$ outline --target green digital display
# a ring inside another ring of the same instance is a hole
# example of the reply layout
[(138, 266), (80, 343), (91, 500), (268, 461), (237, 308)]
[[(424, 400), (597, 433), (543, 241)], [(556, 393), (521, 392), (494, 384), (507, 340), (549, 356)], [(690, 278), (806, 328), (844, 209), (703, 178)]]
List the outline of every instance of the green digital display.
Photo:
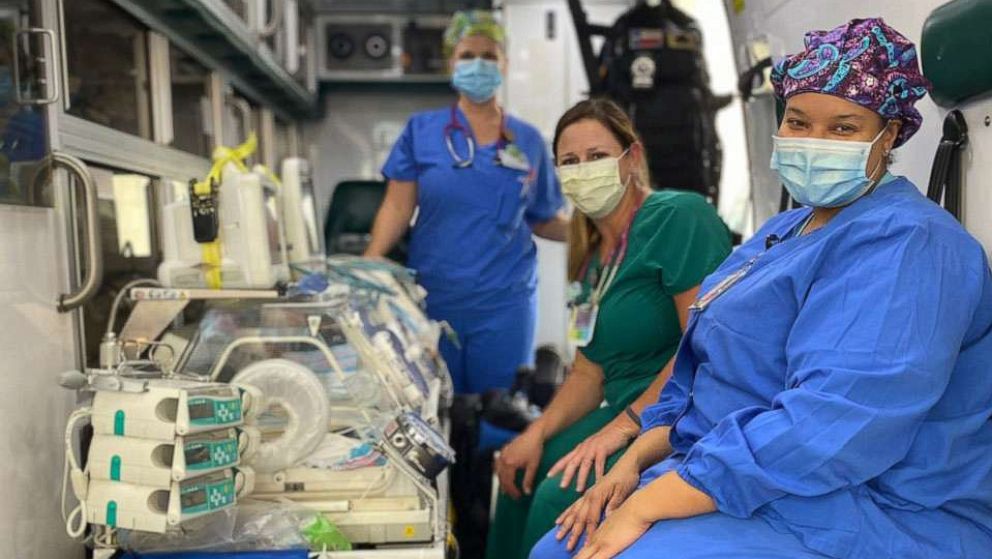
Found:
[(186, 493), (181, 496), (181, 503), (182, 509), (186, 510), (204, 505), (207, 501), (207, 493), (205, 489), (201, 489), (196, 491)]

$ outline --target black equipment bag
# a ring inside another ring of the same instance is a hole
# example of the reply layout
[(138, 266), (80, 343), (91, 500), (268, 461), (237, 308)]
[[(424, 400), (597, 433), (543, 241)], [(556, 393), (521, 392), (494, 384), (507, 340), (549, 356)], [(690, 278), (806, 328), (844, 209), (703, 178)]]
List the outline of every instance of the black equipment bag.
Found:
[(938, 204), (942, 204), (956, 219), (961, 220), (962, 207), (961, 160), (963, 150), (968, 141), (967, 124), (960, 110), (953, 110), (947, 114), (943, 123), (943, 133), (934, 157), (927, 193), (928, 198)]
[(623, 107), (631, 117), (645, 145), (654, 187), (683, 189), (699, 192), (715, 203), (717, 199), (721, 162), (721, 150), (715, 127), (715, 112), (730, 99), (716, 100), (711, 91), (702, 51), (702, 35), (695, 21), (665, 0), (655, 7), (640, 3), (620, 17), (609, 30), (600, 56), (601, 67), (604, 71), (603, 92)]

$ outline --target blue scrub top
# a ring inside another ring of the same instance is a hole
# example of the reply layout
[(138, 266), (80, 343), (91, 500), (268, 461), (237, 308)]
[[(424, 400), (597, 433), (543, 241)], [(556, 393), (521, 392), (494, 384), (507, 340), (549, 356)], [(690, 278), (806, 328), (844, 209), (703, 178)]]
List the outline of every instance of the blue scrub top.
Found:
[[(748, 273), (703, 310), (693, 311), (672, 375), (657, 403), (643, 411), (644, 430), (672, 424), (673, 468), (684, 479), (712, 497), (722, 513), (739, 518), (758, 516), (778, 530), (792, 533), (809, 549), (836, 558), (912, 557), (916, 558), (987, 557), (992, 549), (992, 283), (984, 249), (946, 211), (929, 201), (906, 179), (898, 177), (845, 209), (821, 229), (799, 237), (789, 235), (812, 211), (801, 208), (775, 217), (701, 285), (703, 295), (751, 261)], [(785, 240), (766, 250), (766, 240), (771, 234)]]
[[(417, 182), (419, 212), (411, 234), (408, 265), (419, 273), (419, 281), (428, 291), (428, 305), (434, 309), (483, 308), (505, 305), (508, 300), (518, 301), (531, 296), (536, 288), (536, 250), (530, 226), (553, 218), (563, 205), (560, 191), (548, 150), (539, 132), (533, 127), (511, 116), (507, 118), (506, 127), (512, 143), (525, 155), (527, 163), (525, 170), (497, 164), (497, 143), (477, 147), (472, 167), (458, 169), (445, 143), (445, 128), (451, 121), (451, 107), (441, 109), (415, 114), (408, 122), (382, 170), (386, 179)], [(462, 128), (450, 131), (453, 147), (461, 159), (468, 155), (467, 135), (472, 129), (459, 109), (455, 115)]]

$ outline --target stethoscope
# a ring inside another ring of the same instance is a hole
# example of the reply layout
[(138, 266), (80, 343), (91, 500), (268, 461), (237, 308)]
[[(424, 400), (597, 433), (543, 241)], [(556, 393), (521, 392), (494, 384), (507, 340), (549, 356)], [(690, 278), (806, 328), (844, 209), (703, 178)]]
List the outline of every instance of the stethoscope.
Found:
[[(447, 149), (454, 162), (453, 167), (460, 169), (471, 167), (474, 162), (476, 147), (474, 138), (469, 130), (457, 120), (457, 104), (452, 104), (450, 112), (450, 118), (449, 122), (444, 129), (444, 138)], [(459, 131), (466, 137), (467, 149), (467, 157), (462, 159), (455, 148), (452, 140), (452, 136), (454, 131)], [(497, 145), (497, 154), (507, 147), (508, 143), (506, 129), (506, 121), (505, 114), (501, 117), (500, 136)]]

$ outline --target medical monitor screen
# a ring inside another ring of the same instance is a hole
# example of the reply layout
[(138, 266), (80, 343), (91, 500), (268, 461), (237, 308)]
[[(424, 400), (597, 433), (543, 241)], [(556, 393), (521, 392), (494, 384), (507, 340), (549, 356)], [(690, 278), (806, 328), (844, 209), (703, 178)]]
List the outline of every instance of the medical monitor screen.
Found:
[(205, 419), (212, 417), (214, 412), (213, 403), (209, 401), (193, 404), (189, 406), (189, 416), (191, 420)]
[(188, 509), (200, 506), (206, 503), (207, 497), (205, 490), (201, 489), (196, 491), (185, 494), (181, 497), (181, 505), (182, 509)]
[(187, 466), (192, 466), (209, 462), (211, 458), (210, 449), (205, 445), (198, 445), (185, 449), (185, 459)]

